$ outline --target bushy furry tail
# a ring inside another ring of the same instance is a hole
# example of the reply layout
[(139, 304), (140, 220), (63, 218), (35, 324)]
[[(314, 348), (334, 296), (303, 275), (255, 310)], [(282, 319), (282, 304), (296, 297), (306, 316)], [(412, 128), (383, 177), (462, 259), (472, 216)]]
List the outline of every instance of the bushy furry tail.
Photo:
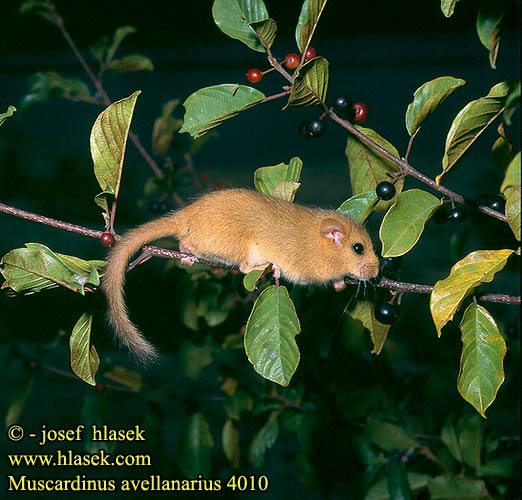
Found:
[(107, 263), (104, 269), (101, 286), (106, 296), (108, 311), (108, 320), (112, 327), (119, 342), (128, 349), (136, 360), (144, 364), (156, 361), (159, 357), (156, 350), (149, 341), (145, 339), (128, 317), (128, 313), (124, 298), (124, 288), (126, 268), (131, 257), (144, 245), (152, 241), (163, 237), (176, 235), (175, 213), (144, 224), (126, 233), (110, 252)]

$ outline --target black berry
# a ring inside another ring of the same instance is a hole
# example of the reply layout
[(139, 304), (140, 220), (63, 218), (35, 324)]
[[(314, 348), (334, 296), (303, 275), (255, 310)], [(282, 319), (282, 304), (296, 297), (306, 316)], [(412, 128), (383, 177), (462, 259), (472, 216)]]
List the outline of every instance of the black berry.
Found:
[(354, 122), (359, 123), (366, 121), (368, 117), (369, 112), (369, 108), (365, 103), (361, 102), (358, 102), (353, 104), (354, 116)]
[(252, 83), (257, 83), (262, 80), (263, 74), (259, 69), (253, 68), (248, 71), (246, 76), (247, 76), (248, 81)]
[(102, 245), (108, 248), (109, 248), (114, 244), (115, 240), (115, 239), (112, 233), (108, 232), (103, 232), (101, 236), (100, 237), (100, 241)]
[(453, 223), (460, 223), (464, 222), (467, 218), (467, 213), (465, 209), (463, 207), (457, 206), (458, 207), (451, 208), (448, 212), (448, 220)]
[(498, 195), (496, 196), (488, 197), (486, 200), (485, 204), (490, 208), (498, 212), (504, 213), (505, 209), (505, 200), (502, 196)]
[(333, 107), (334, 111), (341, 117), (349, 120), (350, 121), (354, 121), (354, 115), (355, 111), (353, 108), (352, 102), (347, 99), (347, 98), (343, 96), (339, 96), (334, 100)]
[(323, 136), (326, 132), (326, 125), (323, 120), (318, 119), (306, 120), (300, 123), (299, 128), (299, 133), (307, 138), (318, 138)]
[(386, 201), (391, 200), (395, 195), (396, 191), (395, 186), (391, 183), (387, 181), (381, 181), (376, 187), (376, 193), (379, 199)]
[(399, 306), (388, 302), (383, 303), (379, 304), (375, 307), (374, 312), (375, 317), (381, 324), (389, 325), (393, 323), (397, 320), (399, 313)]
[(398, 270), (400, 266), (402, 261), (402, 257), (398, 256), (400, 257), (387, 257), (382, 259), (381, 261), (381, 265), (383, 270), (392, 271), (396, 271)]

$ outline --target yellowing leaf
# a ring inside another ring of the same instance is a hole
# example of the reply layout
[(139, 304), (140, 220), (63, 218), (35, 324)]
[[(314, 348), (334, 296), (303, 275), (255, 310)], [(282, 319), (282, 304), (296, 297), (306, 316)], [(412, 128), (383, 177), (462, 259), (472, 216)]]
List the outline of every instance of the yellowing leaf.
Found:
[(518, 152), (508, 165), (505, 176), (500, 189), (501, 193), (505, 194), (506, 189), (510, 187), (516, 186), (520, 187), (521, 183), (521, 154), (522, 153)]
[(306, 63), (297, 70), (294, 78), (294, 82), (287, 106), (301, 106), (320, 105), (325, 102), (328, 87), (329, 77), (329, 63), (324, 57), (315, 57)]
[(289, 201), (293, 201), (298, 188), (300, 185), (299, 181), (302, 169), (302, 160), (297, 157), (293, 157), (288, 164), (282, 163), (277, 165), (257, 168), (254, 174), (254, 183), (256, 190), (264, 194), (277, 197)]
[(303, 52), (309, 44), (315, 30), (327, 0), (305, 0), (303, 3), (295, 33), (296, 42), (300, 52)]
[(119, 189), (128, 134), (137, 98), (141, 91), (136, 91), (131, 96), (111, 104), (98, 116), (91, 130), (90, 143), (91, 156), (93, 160), (95, 176), (103, 192), (95, 198), (97, 204), (107, 211), (107, 195), (111, 195), (117, 198)]
[(507, 82), (502, 82), (492, 87), (487, 96), (478, 99), (470, 102), (459, 112), (453, 121), (447, 136), (445, 146), (445, 151), (442, 160), (442, 164), (443, 172), (436, 177), (436, 182), (439, 183), (443, 175), (449, 171), (493, 121), (498, 118), (504, 109), (506, 97), (513, 87), (513, 83)]
[(383, 246), (382, 257), (395, 257), (400, 256), (408, 252), (418, 241), (423, 231), (426, 222), (438, 207), (442, 205), (442, 200), (427, 192), (419, 189), (413, 189), (403, 192), (398, 195), (395, 202), (385, 215), (382, 221), (379, 234)]
[(476, 22), (477, 33), (481, 42), (489, 51), (490, 64), (492, 68), (496, 68), (496, 63), (500, 42), (500, 35), (502, 23), (506, 9), (506, 0), (482, 0)]
[(300, 333), (300, 324), (293, 304), (285, 287), (272, 285), (264, 289), (255, 302), (247, 324), (244, 339), (245, 350), (249, 360), (256, 371), (265, 378), (280, 385), (287, 386), (299, 363), (300, 355), (298, 347), (295, 341), (295, 336)]
[(469, 254), (453, 266), (448, 277), (435, 283), (430, 299), (430, 309), (439, 336), (444, 325), (451, 320), (465, 298), (480, 284), (491, 282), (497, 272), (505, 266), (508, 258), (513, 254), (513, 250), (479, 250)]
[(90, 342), (92, 322), (92, 315), (84, 313), (77, 322), (74, 327), (70, 339), (70, 349), (71, 353), (70, 362), (73, 372), (82, 380), (91, 385), (95, 385), (95, 375), (100, 363), (99, 357), (95, 348)]
[(385, 325), (376, 320), (373, 311), (373, 304), (368, 301), (358, 301), (353, 309), (348, 311), (348, 314), (354, 319), (360, 321), (365, 328), (369, 331), (373, 346), (372, 353), (379, 355), (383, 347), (391, 325)]
[(521, 185), (509, 187), (505, 191), (506, 201), (505, 212), (507, 219), (509, 225), (518, 241), (521, 241)]
[(503, 360), (506, 353), (506, 344), (493, 318), (486, 309), (479, 305), (473, 303), (468, 306), (465, 312), (460, 325), (463, 345), (457, 387), (464, 399), (474, 406), (477, 411), (484, 417), (486, 410), (495, 399), (498, 390), (504, 380)]
[(441, 9), (443, 13), (446, 17), (450, 17), (453, 15), (455, 7), (459, 0), (441, 0)]

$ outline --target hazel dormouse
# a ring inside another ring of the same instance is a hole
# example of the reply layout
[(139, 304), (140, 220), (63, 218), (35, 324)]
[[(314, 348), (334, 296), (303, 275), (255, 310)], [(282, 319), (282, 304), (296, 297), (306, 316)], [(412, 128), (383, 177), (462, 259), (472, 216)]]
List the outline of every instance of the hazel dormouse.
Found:
[(213, 263), (237, 267), (244, 273), (272, 265), (275, 276), (300, 285), (315, 284), (341, 286), (347, 276), (364, 281), (378, 276), (379, 264), (369, 235), (364, 227), (354, 219), (336, 211), (306, 207), (245, 189), (227, 189), (209, 193), (184, 207), (129, 231), (111, 249), (102, 279), (102, 287), (108, 303), (108, 319), (118, 339), (139, 362), (146, 363), (158, 358), (156, 350), (129, 319), (124, 297), (124, 284), (127, 265), (132, 256), (145, 244), (164, 237), (176, 237), (182, 249)]

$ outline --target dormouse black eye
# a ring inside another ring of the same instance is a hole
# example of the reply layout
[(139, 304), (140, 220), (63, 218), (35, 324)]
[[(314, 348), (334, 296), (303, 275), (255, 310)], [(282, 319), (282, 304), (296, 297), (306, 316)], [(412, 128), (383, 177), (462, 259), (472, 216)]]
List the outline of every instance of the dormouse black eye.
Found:
[(354, 243), (352, 246), (353, 251), (358, 254), (361, 255), (365, 254), (364, 253), (364, 248), (363, 244), (359, 243)]

